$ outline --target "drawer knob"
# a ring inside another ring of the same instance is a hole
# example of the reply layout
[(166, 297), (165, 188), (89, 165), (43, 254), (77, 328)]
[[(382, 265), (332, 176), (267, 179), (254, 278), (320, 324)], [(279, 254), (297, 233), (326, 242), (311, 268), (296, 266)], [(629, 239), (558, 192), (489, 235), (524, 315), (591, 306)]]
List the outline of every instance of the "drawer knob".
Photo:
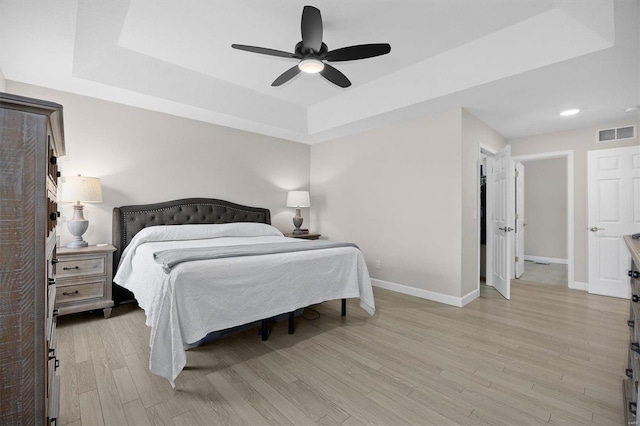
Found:
[(632, 294), (632, 301), (637, 303), (638, 302), (640, 301), (640, 296), (634, 294), (633, 296)]
[(629, 320), (628, 319), (627, 324), (630, 328), (633, 328), (635, 323), (634, 320)]
[(57, 164), (57, 158), (56, 156), (52, 156), (51, 158), (50, 156), (50, 163), (54, 165)]
[(638, 271), (628, 270), (628, 276), (634, 278), (639, 278), (640, 276), (640, 272)]
[(59, 309), (55, 308), (53, 311), (53, 315), (54, 317), (59, 315)]
[(48, 285), (52, 285), (56, 283), (55, 279), (53, 278), (48, 278)]
[(58, 263), (59, 263), (59, 259), (57, 258), (52, 258), (51, 260), (51, 264), (54, 265)]
[(50, 220), (55, 221), (56, 221), (60, 214), (58, 213), (60, 212), (52, 212), (49, 217), (50, 217)]
[(63, 267), (63, 270), (77, 270), (81, 268), (79, 266), (75, 266), (73, 267)]
[(79, 293), (78, 290), (76, 290), (72, 292), (63, 292), (62, 294), (66, 296), (71, 296)]

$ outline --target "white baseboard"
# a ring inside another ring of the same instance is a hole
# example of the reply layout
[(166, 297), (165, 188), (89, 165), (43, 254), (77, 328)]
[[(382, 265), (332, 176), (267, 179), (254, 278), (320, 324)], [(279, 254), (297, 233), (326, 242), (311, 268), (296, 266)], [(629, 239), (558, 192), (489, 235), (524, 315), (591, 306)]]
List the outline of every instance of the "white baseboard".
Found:
[(588, 291), (588, 284), (586, 283), (575, 281), (574, 280), (573, 285), (569, 285), (569, 288), (574, 289), (586, 291)]
[(564, 264), (568, 264), (568, 259), (556, 258), (543, 257), (539, 256), (536, 256), (524, 255), (525, 261), (530, 261), (543, 263)]
[(457, 297), (422, 289), (386, 281), (372, 278), (371, 280), (373, 286), (382, 288), (396, 292), (413, 296), (433, 301), (458, 307), (462, 307), (479, 297), (479, 292), (477, 289), (462, 297)]

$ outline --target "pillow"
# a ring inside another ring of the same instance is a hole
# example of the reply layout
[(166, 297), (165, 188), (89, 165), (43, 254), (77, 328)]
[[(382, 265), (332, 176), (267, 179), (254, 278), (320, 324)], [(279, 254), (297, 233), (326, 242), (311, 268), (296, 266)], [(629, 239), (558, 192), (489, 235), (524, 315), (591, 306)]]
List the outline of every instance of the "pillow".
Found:
[(227, 237), (277, 236), (283, 236), (282, 232), (273, 226), (261, 223), (245, 222), (235, 222), (237, 223), (215, 224), (195, 224), (173, 225), (150, 226), (143, 229), (136, 234), (127, 247), (136, 246), (146, 242), (204, 239)]

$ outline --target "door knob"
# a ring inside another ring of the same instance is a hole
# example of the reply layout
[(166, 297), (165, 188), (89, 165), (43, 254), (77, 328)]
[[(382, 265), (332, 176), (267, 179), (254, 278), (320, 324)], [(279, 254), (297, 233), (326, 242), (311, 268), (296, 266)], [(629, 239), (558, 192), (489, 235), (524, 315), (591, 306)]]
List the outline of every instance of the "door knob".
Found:
[(600, 230), (605, 230), (605, 228), (591, 227), (589, 230), (592, 232), (596, 232)]

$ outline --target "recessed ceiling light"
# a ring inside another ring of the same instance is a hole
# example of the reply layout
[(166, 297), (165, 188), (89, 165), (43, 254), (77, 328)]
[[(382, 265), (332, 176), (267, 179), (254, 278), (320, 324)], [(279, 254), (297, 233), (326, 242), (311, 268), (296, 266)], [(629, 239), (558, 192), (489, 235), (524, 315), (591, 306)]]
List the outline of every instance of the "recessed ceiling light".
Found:
[(578, 114), (580, 111), (580, 109), (576, 108), (571, 108), (573, 109), (568, 109), (560, 112), (560, 115), (563, 116), (570, 116)]

